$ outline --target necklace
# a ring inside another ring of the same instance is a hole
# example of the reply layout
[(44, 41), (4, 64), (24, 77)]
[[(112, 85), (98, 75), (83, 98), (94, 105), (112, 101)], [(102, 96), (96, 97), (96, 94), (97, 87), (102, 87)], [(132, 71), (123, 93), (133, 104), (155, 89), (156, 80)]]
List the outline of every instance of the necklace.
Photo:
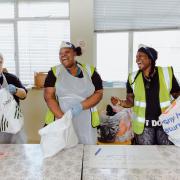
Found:
[(151, 78), (150, 77), (146, 77), (144, 74), (143, 76), (145, 79), (146, 80), (149, 82), (151, 82)]
[(143, 74), (143, 78), (145, 79), (144, 84), (146, 89), (149, 89), (150, 88), (151, 78), (152, 77), (148, 77)]
[(156, 71), (156, 70), (155, 68), (153, 73), (148, 76), (150, 77), (148, 77), (143, 74), (144, 79), (148, 81), (149, 82), (151, 82), (151, 80), (154, 75)]

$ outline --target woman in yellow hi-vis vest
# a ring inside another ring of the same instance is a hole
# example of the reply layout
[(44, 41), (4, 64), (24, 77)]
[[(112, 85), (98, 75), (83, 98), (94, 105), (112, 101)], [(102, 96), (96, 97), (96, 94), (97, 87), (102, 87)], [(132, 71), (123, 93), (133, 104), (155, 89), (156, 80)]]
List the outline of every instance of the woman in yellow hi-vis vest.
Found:
[(150, 145), (156, 144), (163, 145), (169, 145), (173, 143), (168, 140), (168, 136), (165, 133), (158, 119), (162, 111), (166, 109), (170, 105), (171, 101), (171, 95), (176, 99), (180, 94), (180, 88), (178, 83), (173, 73), (172, 67), (160, 67), (155, 65), (158, 55), (157, 51), (154, 48), (143, 45), (140, 45), (136, 57), (136, 62), (139, 68), (139, 70), (130, 74), (129, 75), (127, 85), (127, 95), (126, 100), (121, 100), (116, 97), (112, 97), (111, 100), (113, 104), (118, 104), (124, 107), (133, 107), (132, 127), (135, 135), (135, 144)]
[(99, 124), (99, 118), (97, 110), (95, 106), (99, 103), (103, 95), (103, 91), (102, 82), (101, 78), (93, 66), (78, 63), (75, 59), (76, 57), (81, 55), (81, 47), (75, 47), (72, 43), (63, 41), (59, 52), (59, 56), (61, 64), (54, 67), (49, 71), (45, 82), (44, 97), (47, 104), (49, 108), (45, 121), (46, 125), (50, 123), (57, 119), (61, 118), (66, 111), (71, 110), (73, 118), (73, 125), (79, 140), (79, 143), (86, 144), (96, 144), (97, 138), (97, 130), (96, 128)]

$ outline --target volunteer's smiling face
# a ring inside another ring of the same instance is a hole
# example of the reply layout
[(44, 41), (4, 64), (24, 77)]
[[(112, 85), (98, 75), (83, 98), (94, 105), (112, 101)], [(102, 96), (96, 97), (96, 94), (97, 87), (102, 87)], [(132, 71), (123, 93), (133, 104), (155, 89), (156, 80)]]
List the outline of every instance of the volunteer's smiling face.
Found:
[(0, 73), (2, 73), (3, 69), (3, 60), (0, 56)]
[(146, 69), (151, 67), (151, 61), (148, 57), (146, 53), (141, 52), (137, 52), (136, 58), (136, 62), (138, 66), (139, 69), (142, 70), (146, 70)]
[(61, 48), (59, 53), (59, 57), (60, 61), (64, 66), (66, 68), (71, 68), (75, 63), (75, 53), (73, 49), (71, 48)]

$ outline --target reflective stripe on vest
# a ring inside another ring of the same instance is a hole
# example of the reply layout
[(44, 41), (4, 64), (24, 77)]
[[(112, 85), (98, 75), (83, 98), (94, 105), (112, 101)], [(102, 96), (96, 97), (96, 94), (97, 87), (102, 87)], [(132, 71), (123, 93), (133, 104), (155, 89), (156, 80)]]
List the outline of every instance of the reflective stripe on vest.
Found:
[(172, 68), (170, 67), (159, 67), (158, 70), (160, 85), (160, 91), (159, 95), (161, 111), (163, 112), (170, 104), (171, 100), (170, 92), (172, 88), (172, 76), (173, 76), (172, 72)]
[[(172, 86), (170, 82), (172, 82), (170, 80), (170, 76), (171, 76), (169, 72), (169, 68), (166, 68), (162, 67), (163, 73), (165, 78), (165, 82), (168, 90), (169, 92), (171, 90), (171, 86)], [(171, 72), (172, 72), (172, 71), (171, 70)]]
[(167, 101), (165, 102), (161, 102), (160, 105), (161, 109), (167, 108), (171, 103), (171, 101)]
[[(132, 88), (135, 96), (134, 99), (133, 116), (132, 121), (132, 125), (133, 129), (136, 134), (140, 134), (142, 133), (144, 129), (145, 119), (145, 111), (146, 107), (145, 92), (144, 84), (142, 74), (141, 72), (136, 79), (133, 85), (131, 85)], [(160, 88), (159, 93), (159, 99), (160, 103), (161, 111), (164, 111), (170, 104), (170, 91), (172, 87), (172, 69), (171, 67), (161, 68), (163, 67), (158, 67), (159, 83)], [(129, 82), (132, 83), (137, 73), (138, 72), (136, 72), (129, 75)]]
[[(91, 123), (93, 128), (94, 128), (100, 125), (100, 121), (98, 112), (96, 107), (92, 107), (94, 108), (90, 108), (91, 114)], [(95, 68), (93, 66), (85, 65), (87, 64), (82, 64), (82, 66), (85, 71), (85, 73), (86, 71), (88, 75), (91, 79), (92, 74), (93, 75)], [(54, 121), (55, 117), (54, 119), (54, 115), (48, 108), (47, 114), (46, 112), (45, 123), (48, 124)], [(62, 65), (60, 65), (52, 67), (53, 74), (54, 74), (56, 78), (60, 76), (61, 70)]]
[(139, 122), (144, 124), (145, 120), (145, 118), (141, 117), (137, 117), (133, 112), (132, 119), (135, 119)]
[(146, 107), (146, 103), (145, 102), (135, 101), (134, 104), (135, 106), (144, 107), (145, 108)]

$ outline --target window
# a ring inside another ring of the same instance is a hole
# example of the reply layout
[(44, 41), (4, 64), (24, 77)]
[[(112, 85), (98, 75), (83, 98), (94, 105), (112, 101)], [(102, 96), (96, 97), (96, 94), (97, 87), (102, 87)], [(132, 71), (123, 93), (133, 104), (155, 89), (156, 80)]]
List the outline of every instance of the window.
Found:
[(19, 75), (21, 79), (24, 83), (31, 83), (34, 72), (43, 71), (47, 71), (54, 65), (58, 64), (59, 62), (59, 49), (61, 40), (69, 40), (69, 29), (66, 21), (20, 21), (22, 22), (18, 22), (18, 26), (19, 40), (18, 38), (19, 46)]
[(109, 31), (113, 32), (114, 31), (128, 31), (147, 30), (168, 29), (174, 29), (180, 27), (180, 0), (165, 0), (167, 1), (162, 0), (156, 1), (158, 0), (137, 0), (139, 1), (131, 0), (94, 0), (94, 16), (95, 22), (94, 26), (96, 32), (102, 31), (106, 32)]
[(128, 65), (128, 33), (97, 33), (97, 67), (98, 71), (101, 75), (103, 80), (108, 81), (124, 81), (127, 79)]
[(13, 0), (6, 0), (8, 1), (2, 0), (0, 3), (0, 19), (7, 18), (14, 18), (14, 5)]
[(164, 66), (164, 67), (169, 66), (173, 66), (175, 76), (180, 81), (180, 62), (179, 64), (180, 58), (180, 30), (167, 30), (165, 31), (157, 31), (135, 32), (131, 32), (132, 36), (128, 33), (123, 32), (115, 33), (97, 33), (97, 66), (98, 70), (102, 77), (103, 81), (121, 81), (126, 82), (129, 73), (138, 69), (136, 62), (136, 55), (138, 48), (138, 44), (144, 44), (150, 46), (154, 48), (158, 51), (158, 56), (157, 65)]
[[(124, 0), (120, 1), (114, 0), (109, 1), (95, 0), (94, 3), (94, 31), (97, 35), (97, 64), (100, 72), (102, 75), (104, 81), (122, 81), (126, 82), (128, 74), (129, 73), (137, 69), (135, 61), (135, 55), (137, 51), (138, 44), (146, 44), (155, 48), (159, 53), (159, 57), (157, 61), (157, 65), (165, 66), (172, 65), (177, 79), (180, 79), (180, 67), (179, 63), (180, 55), (180, 7), (180, 0), (167, 1), (159, 0), (161, 1), (153, 0), (149, 1), (145, 0), (136, 1), (132, 0)], [(113, 45), (117, 45), (118, 44), (115, 49)], [(121, 38), (126, 35), (126, 38)], [(124, 61), (121, 61), (123, 57)]]
[(61, 41), (63, 40), (68, 41), (70, 40), (70, 33), (69, 10), (69, 0), (35, 0), (11, 0), (0, 2), (0, 51), (4, 56), (5, 62), (5, 66), (9, 72), (15, 73), (21, 80), (25, 84), (34, 84), (34, 72), (41, 71), (46, 72), (53, 66), (59, 63), (59, 57), (58, 53)]
[(47, 1), (47, 0), (43, 2), (43, 1), (21, 0), (19, 0), (19, 16), (22, 17), (48, 17), (46, 16), (55, 17), (65, 17), (65, 18), (69, 16), (69, 5), (67, 2), (67, 0), (61, 1), (63, 0), (57, 0), (53, 2), (54, 1)]
[(14, 29), (13, 24), (9, 23), (5, 24), (0, 24), (0, 52), (2, 53), (5, 60), (4, 63), (4, 67), (7, 67), (9, 72), (15, 73), (15, 69), (14, 52)]
[(138, 45), (142, 43), (150, 46), (154, 48), (158, 51), (158, 56), (157, 65), (164, 66), (173, 66), (174, 71), (176, 78), (180, 80), (180, 62), (179, 64), (180, 58), (180, 31), (156, 31), (152, 32), (135, 32), (134, 35), (134, 53), (133, 58), (134, 56), (133, 64), (133, 68), (134, 70), (137, 69), (137, 66), (135, 62), (135, 54), (137, 51)]

